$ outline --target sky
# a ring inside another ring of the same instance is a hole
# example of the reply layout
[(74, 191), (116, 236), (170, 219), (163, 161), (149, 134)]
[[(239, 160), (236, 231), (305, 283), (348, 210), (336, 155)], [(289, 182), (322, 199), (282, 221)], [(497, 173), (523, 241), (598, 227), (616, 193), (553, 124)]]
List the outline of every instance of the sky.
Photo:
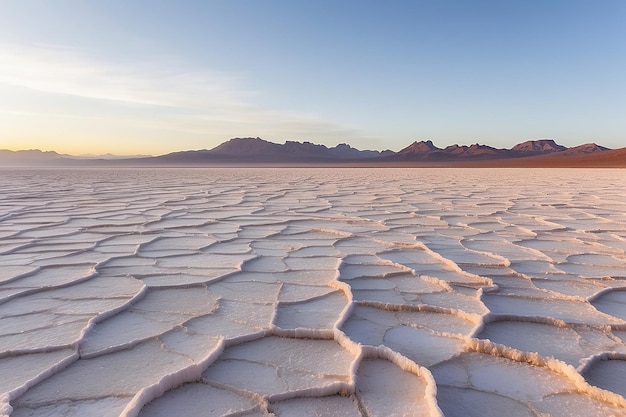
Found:
[(121, 0), (0, 0), (0, 149), (41, 149), (73, 154), (157, 155), (179, 150), (210, 149), (233, 137), (260, 137), (280, 144), (287, 140), (308, 141), (332, 146), (346, 142), (359, 149), (399, 150), (414, 141), (431, 140), (438, 146), (478, 143), (507, 148), (526, 140), (552, 138), (567, 147), (592, 142), (613, 148), (626, 147), (626, 1), (528, 0), (469, 1), (435, 0), (390, 1), (282, 0), (159, 1)]

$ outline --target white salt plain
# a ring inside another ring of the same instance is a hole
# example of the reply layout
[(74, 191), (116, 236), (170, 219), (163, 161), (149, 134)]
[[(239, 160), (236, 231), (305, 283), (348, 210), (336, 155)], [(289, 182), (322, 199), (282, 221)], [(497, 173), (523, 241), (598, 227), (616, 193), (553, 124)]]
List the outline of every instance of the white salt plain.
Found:
[(3, 169), (0, 174), (0, 415), (13, 416), (362, 416), (626, 416), (626, 170), (281, 169), (169, 169), (71, 170)]

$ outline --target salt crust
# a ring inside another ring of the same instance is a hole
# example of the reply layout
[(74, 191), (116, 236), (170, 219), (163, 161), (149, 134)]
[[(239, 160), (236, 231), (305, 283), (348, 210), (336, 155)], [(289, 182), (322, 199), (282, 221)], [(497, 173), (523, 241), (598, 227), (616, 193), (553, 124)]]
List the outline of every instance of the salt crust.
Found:
[(626, 203), (616, 190), (625, 179), (620, 171), (587, 171), (566, 190), (552, 185), (573, 178), (567, 170), (534, 176), (531, 182), (514, 170), (498, 171), (498, 179), (486, 177), (481, 169), (456, 172), (397, 170), (370, 172), (355, 170), (323, 171), (302, 170), (88, 171), (77, 177), (73, 171), (53, 171), (57, 181), (42, 187), (41, 171), (15, 171), (0, 177), (6, 195), (0, 202), (0, 370), (5, 377), (0, 395), (0, 416), (154, 416), (178, 414), (233, 415), (344, 415), (348, 416), (445, 415), (626, 415), (623, 385), (625, 320)]

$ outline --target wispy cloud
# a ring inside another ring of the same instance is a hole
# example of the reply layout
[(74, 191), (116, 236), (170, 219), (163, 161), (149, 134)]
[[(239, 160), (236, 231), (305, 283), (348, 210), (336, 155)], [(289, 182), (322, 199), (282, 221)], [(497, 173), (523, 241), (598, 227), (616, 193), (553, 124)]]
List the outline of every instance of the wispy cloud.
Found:
[[(64, 96), (62, 108), (53, 109), (60, 114), (86, 118), (115, 119), (148, 129), (162, 129), (187, 133), (224, 136), (249, 134), (301, 139), (333, 136), (348, 137), (357, 134), (354, 130), (323, 120), (315, 114), (293, 110), (267, 109), (253, 103), (259, 93), (244, 86), (245, 78), (240, 74), (227, 74), (202, 68), (198, 69), (173, 60), (161, 58), (152, 62), (110, 63), (87, 57), (76, 50), (48, 45), (29, 46), (0, 44), (0, 84), (46, 94)], [(24, 108), (3, 110), (26, 112), (30, 110), (27, 102)], [(66, 103), (78, 98), (81, 106)], [(109, 114), (102, 114), (101, 110), (104, 105)], [(84, 105), (93, 107), (92, 115)]]
[(73, 49), (45, 45), (32, 46), (0, 45), (0, 83), (27, 88), (48, 93), (54, 93), (133, 104), (179, 107), (196, 107), (204, 103), (208, 104), (220, 102), (227, 106), (242, 104), (237, 96), (243, 92), (236, 91), (238, 80), (234, 77), (207, 71), (202, 72), (186, 70), (180, 65), (162, 62), (142, 63), (130, 63), (126, 65), (113, 64), (85, 58)]

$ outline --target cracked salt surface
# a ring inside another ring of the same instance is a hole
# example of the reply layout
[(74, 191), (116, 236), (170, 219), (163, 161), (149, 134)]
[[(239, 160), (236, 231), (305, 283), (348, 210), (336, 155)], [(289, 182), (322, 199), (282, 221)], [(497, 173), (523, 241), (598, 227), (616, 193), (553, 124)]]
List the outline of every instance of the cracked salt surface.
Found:
[(3, 169), (0, 178), (0, 364), (0, 416), (131, 416), (152, 417), (178, 415), (229, 416), (562, 416), (626, 416), (626, 200), (622, 191), (626, 173), (620, 170), (557, 170), (317, 169), (173, 169), (73, 170)]

